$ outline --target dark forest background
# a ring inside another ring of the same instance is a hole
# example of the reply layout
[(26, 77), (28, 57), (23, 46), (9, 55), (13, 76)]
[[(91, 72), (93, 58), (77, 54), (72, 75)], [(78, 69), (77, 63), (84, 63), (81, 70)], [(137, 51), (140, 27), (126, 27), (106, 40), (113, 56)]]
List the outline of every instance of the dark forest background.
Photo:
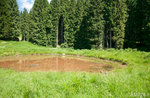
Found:
[(23, 12), (19, 12), (18, 7), (16, 0), (0, 0), (0, 40), (17, 40), (22, 39), (22, 40), (31, 42), (38, 45), (55, 47), (59, 46), (67, 48), (84, 49), (90, 49), (92, 48), (97, 49), (104, 48), (102, 49), (113, 48), (119, 49), (124, 48), (135, 48), (146, 51), (150, 51), (150, 0), (51, 0), (50, 5), (47, 0), (35, 0), (33, 7), (29, 13), (25, 8)]

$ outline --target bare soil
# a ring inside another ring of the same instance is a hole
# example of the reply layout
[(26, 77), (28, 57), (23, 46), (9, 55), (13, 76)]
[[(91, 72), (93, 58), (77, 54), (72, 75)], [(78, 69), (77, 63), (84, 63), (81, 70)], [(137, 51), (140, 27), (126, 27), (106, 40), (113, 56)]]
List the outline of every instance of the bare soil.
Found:
[(13, 70), (20, 71), (52, 71), (56, 71), (63, 72), (61, 71), (68, 72), (72, 71), (75, 72), (81, 71), (92, 72), (105, 72), (113, 70), (115, 67), (116, 65), (118, 69), (119, 68), (122, 68), (122, 65), (117, 64), (119, 63), (114, 64), (105, 62), (104, 60), (100, 60), (96, 62), (97, 61), (87, 59), (83, 57), (78, 57), (60, 56), (50, 56), (34, 55), (35, 56), (31, 55), (33, 56), (18, 56), (8, 57), (0, 58), (0, 68), (15, 69)]

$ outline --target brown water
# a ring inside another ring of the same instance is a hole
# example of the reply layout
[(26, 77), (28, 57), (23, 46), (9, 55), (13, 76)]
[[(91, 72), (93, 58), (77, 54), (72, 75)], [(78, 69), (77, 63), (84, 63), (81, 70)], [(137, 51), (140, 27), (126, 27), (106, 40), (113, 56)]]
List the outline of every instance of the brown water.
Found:
[(104, 61), (95, 62), (83, 57), (77, 57), (59, 56), (41, 56), (35, 55), (37, 56), (18, 56), (10, 57), (0, 58), (0, 68), (4, 68), (13, 69), (19, 71), (76, 71), (74, 72), (78, 71), (95, 72), (109, 71), (113, 69), (114, 69), (114, 65), (113, 67), (112, 64), (105, 63)]

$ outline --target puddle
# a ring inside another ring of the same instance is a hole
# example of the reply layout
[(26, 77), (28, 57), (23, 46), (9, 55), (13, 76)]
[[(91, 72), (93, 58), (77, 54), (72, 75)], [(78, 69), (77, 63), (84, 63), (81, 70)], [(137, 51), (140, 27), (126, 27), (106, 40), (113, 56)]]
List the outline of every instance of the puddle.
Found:
[(8, 57), (0, 58), (0, 68), (15, 69), (13, 70), (20, 71), (51, 71), (68, 72), (72, 71), (76, 72), (80, 71), (93, 72), (103, 72), (110, 71), (117, 67), (118, 68), (122, 68), (122, 66), (116, 63), (116, 64), (105, 62), (103, 60), (97, 59), (99, 60), (82, 57), (68, 56), (48, 56), (36, 55), (34, 56), (20, 56)]

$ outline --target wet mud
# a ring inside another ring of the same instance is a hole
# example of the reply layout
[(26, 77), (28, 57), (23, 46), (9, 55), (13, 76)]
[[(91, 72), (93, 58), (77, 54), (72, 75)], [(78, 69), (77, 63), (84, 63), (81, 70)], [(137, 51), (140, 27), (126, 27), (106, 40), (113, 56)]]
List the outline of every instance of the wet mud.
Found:
[(83, 57), (78, 57), (60, 56), (46, 56), (36, 55), (34, 56), (20, 56), (8, 57), (0, 58), (0, 68), (4, 68), (11, 69), (18, 71), (30, 71), (28, 72), (37, 71), (50, 71), (67, 72), (76, 72), (80, 71), (93, 72), (105, 72), (110, 71), (116, 68), (122, 68), (122, 66), (121, 65), (116, 63), (116, 64), (106, 62), (102, 60), (98, 60), (94, 59), (90, 60), (88, 57), (88, 59)]

